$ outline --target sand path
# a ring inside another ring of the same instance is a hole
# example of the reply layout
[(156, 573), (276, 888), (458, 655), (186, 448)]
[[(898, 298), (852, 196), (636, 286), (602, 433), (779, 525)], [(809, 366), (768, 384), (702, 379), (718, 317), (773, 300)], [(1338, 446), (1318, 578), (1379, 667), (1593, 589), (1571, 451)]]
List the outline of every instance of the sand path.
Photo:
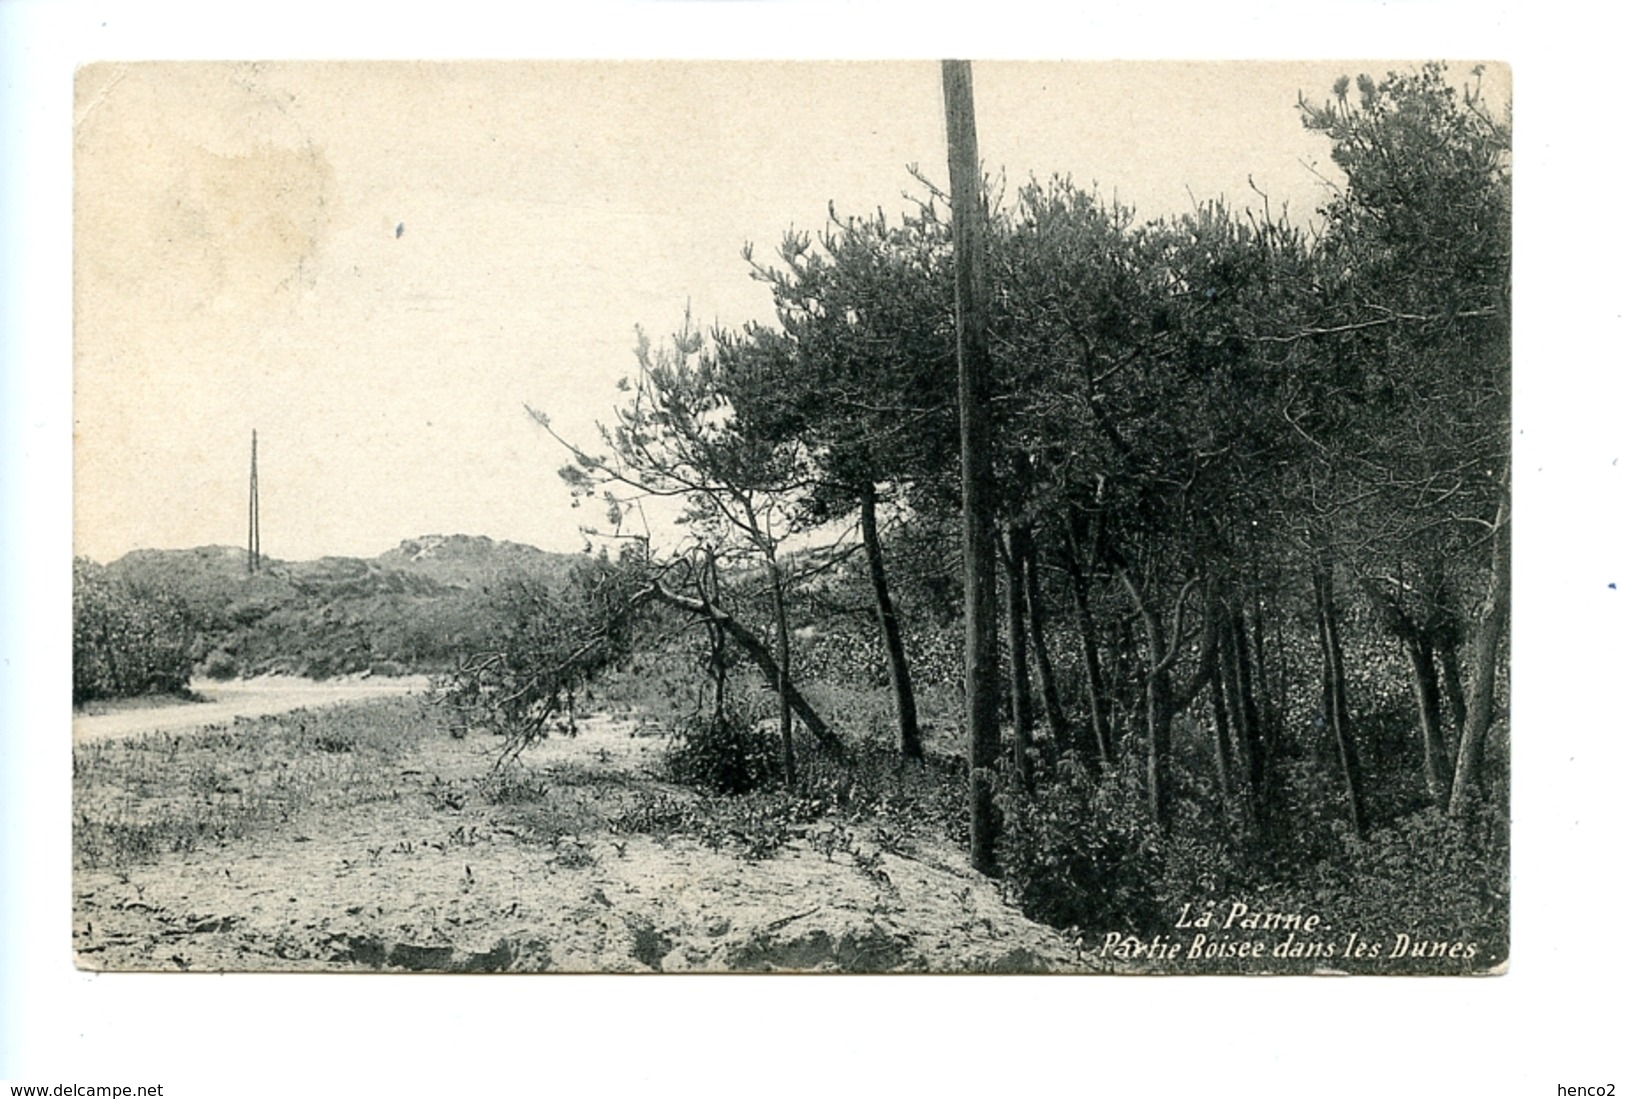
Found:
[(345, 704), (385, 697), (425, 693), (430, 683), (427, 676), (346, 678), (319, 681), (291, 676), (262, 676), (239, 680), (196, 680), (191, 689), (204, 701), (158, 705), (135, 705), (92, 714), (76, 713), (73, 718), (73, 736), (75, 744), (162, 732), (174, 732), (230, 723), (238, 717), (260, 717), (301, 709)]

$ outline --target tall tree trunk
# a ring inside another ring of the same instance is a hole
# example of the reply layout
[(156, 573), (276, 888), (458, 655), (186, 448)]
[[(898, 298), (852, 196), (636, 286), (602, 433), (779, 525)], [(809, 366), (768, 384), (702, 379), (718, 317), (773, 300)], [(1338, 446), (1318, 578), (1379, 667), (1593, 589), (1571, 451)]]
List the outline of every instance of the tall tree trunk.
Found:
[(1458, 650), (1462, 642), (1460, 618), (1454, 606), (1446, 563), (1442, 555), (1433, 555), (1427, 562), (1422, 577), (1427, 599), (1427, 611), (1419, 628), (1436, 663), (1434, 681), (1443, 687), (1444, 700), (1448, 705), (1448, 728), (1441, 717), (1440, 725), (1445, 746), (1446, 775), (1454, 772), (1454, 752), (1465, 720), (1466, 706), (1461, 677)]
[(889, 590), (878, 532), (876, 513), (876, 493), (874, 484), (865, 482), (860, 489), (860, 523), (879, 625), (886, 654), (902, 753), (906, 758), (920, 759), (923, 755), (917, 712), (910, 671), (897, 614)]
[(1221, 615), (1218, 627), (1217, 670), (1229, 716), (1233, 742), (1247, 786), (1247, 796), (1240, 798), (1243, 824), (1251, 830), (1262, 830), (1262, 821), (1266, 815), (1263, 765), (1265, 754), (1261, 741), (1257, 710), (1250, 697), (1252, 686), (1247, 651), (1248, 642), (1243, 619), (1239, 611), (1232, 610)]
[(1452, 639), (1435, 645), (1435, 652), (1438, 658), (1443, 686), (1448, 703), (1454, 737), (1458, 745), (1465, 722), (1467, 708), (1456, 641)]
[[(1413, 698), (1417, 705), (1422, 777), (1429, 800), (1436, 806), (1445, 806), (1448, 800), (1450, 763), (1443, 736), (1440, 688), (1428, 623), (1436, 614), (1420, 622), (1407, 609), (1404, 602), (1405, 585), (1401, 582), (1392, 582), (1392, 590), (1375, 580), (1366, 580), (1363, 585), (1372, 609), (1385, 628), (1399, 640), (1409, 667)], [(1424, 582), (1421, 586), (1425, 598), (1429, 598), (1430, 587)]]
[(1214, 720), (1214, 755), (1215, 773), (1223, 816), (1228, 824), (1234, 803), (1230, 774), (1231, 736), (1230, 714), (1227, 709), (1229, 702), (1224, 683), (1223, 661), (1216, 661), (1209, 679)]
[(1089, 715), (1090, 737), (1079, 739), (1085, 755), (1093, 769), (1098, 770), (1112, 761), (1112, 735), (1107, 709), (1108, 698), (1100, 661), (1095, 623), (1091, 612), (1088, 577), (1078, 557), (1076, 542), (1070, 535), (1061, 545), (1065, 565), (1071, 578), (1081, 634), (1084, 660), (1084, 686)]
[[(714, 684), (714, 719), (719, 729), (726, 718), (726, 681), (727, 677), (726, 634), (714, 619), (707, 617), (706, 626), (710, 644), (709, 668)], [(707, 549), (705, 571), (701, 580), (701, 590), (706, 602), (714, 605), (718, 595), (719, 587), (714, 549)]]
[(1449, 763), (1441, 727), (1440, 689), (1431, 646), (1420, 630), (1410, 630), (1403, 639), (1403, 645), (1411, 671), (1413, 694), (1417, 703), (1421, 735), (1423, 776), (1429, 800), (1441, 807), (1447, 803), (1449, 792)]
[(1125, 568), (1118, 573), (1142, 622), (1147, 638), (1145, 701), (1146, 743), (1144, 747), (1146, 795), (1153, 821), (1160, 830), (1168, 824), (1171, 796), (1167, 772), (1171, 746), (1172, 718), (1190, 703), (1209, 677), (1212, 646), (1206, 645), (1201, 667), (1188, 690), (1175, 692), (1171, 670), (1183, 640), (1182, 629), (1186, 599), (1197, 583), (1194, 579), (1187, 581), (1175, 599), (1175, 614), (1171, 643), (1159, 616)]
[(1000, 822), (993, 792), (999, 752), (997, 611), (994, 543), (995, 499), (992, 467), (990, 361), (987, 334), (984, 217), (970, 62), (945, 60), (942, 64), (948, 149), (954, 259), (961, 452), (965, 627), (965, 685), (970, 801), (970, 842), (972, 866), (986, 875), (997, 873), (996, 848)]
[[(1250, 736), (1256, 739), (1264, 739), (1264, 716), (1259, 705), (1253, 669), (1254, 662), (1249, 650), (1249, 635), (1246, 614), (1238, 607), (1231, 610), (1228, 618), (1234, 646), (1235, 672), (1243, 719)], [(1252, 632), (1254, 641), (1258, 647), (1258, 667), (1263, 668), (1263, 630), (1256, 625)]]
[[(1284, 614), (1277, 613), (1274, 617), (1275, 632), (1274, 649), (1276, 660), (1276, 685), (1270, 707), (1270, 715), (1267, 733), (1273, 743), (1279, 743), (1285, 729), (1285, 718), (1290, 696), (1290, 672), (1285, 634)], [(1268, 670), (1260, 659), (1260, 678), (1267, 680)]]
[(1008, 627), (1008, 649), (1010, 661), (1010, 684), (1015, 770), (1024, 788), (1030, 791), (1033, 783), (1032, 750), (1032, 718), (1033, 702), (1028, 660), (1025, 612), (1026, 599), (1024, 562), (1018, 558), (1018, 537), (1012, 532), (1007, 532), (1001, 547), (1001, 554), (1006, 574), (1006, 619)]
[(769, 558), (769, 563), (772, 600), (777, 646), (777, 688), (779, 711), (782, 766), (785, 785), (793, 789), (797, 783), (796, 763), (793, 738), (792, 706), (790, 700), (790, 643), (781, 569), (775, 558)]
[(1146, 696), (1146, 720), (1147, 736), (1145, 770), (1148, 803), (1154, 824), (1159, 829), (1165, 829), (1170, 819), (1171, 794), (1168, 783), (1168, 758), (1171, 752), (1172, 705), (1166, 672), (1149, 671), (1147, 679)]
[(1503, 479), (1503, 497), (1496, 516), (1492, 545), (1491, 573), (1488, 592), (1480, 613), (1470, 655), (1471, 678), (1449, 807), (1450, 816), (1463, 816), (1481, 787), (1484, 746), (1495, 709), (1495, 678), (1502, 638), (1508, 623), (1511, 593), (1510, 492)]
[(1148, 806), (1154, 823), (1160, 828), (1167, 818), (1167, 795), (1163, 777), (1164, 761), (1170, 740), (1171, 720), (1169, 714), (1166, 668), (1167, 659), (1165, 637), (1160, 619), (1147, 604), (1137, 585), (1124, 569), (1119, 574), (1141, 619), (1146, 634), (1147, 656), (1146, 664), (1145, 713), (1144, 773)]
[[(1273, 741), (1279, 726), (1278, 715), (1280, 708), (1271, 690), (1268, 663), (1269, 648), (1266, 643), (1267, 629), (1261, 570), (1255, 549), (1251, 562), (1251, 591), (1246, 605), (1239, 604), (1231, 609), (1238, 648), (1238, 668), (1247, 678), (1247, 699), (1252, 708), (1254, 724), (1260, 737)], [(1247, 647), (1251, 637), (1251, 650)]]
[(1046, 721), (1056, 750), (1065, 752), (1074, 748), (1071, 728), (1062, 700), (1047, 640), (1047, 613), (1042, 591), (1037, 543), (1029, 528), (1024, 528), (1023, 551), (1026, 580), (1027, 618), (1031, 634), (1032, 649)]
[(1365, 836), (1367, 823), (1363, 798), (1362, 777), (1347, 704), (1343, 653), (1337, 626), (1335, 600), (1332, 584), (1332, 568), (1329, 560), (1323, 556), (1316, 560), (1313, 576), (1316, 597), (1318, 628), (1322, 658), (1323, 708), (1326, 722), (1332, 732), (1349, 807), (1350, 823), (1357, 835)]
[(716, 623), (707, 621), (708, 636), (711, 642), (709, 664), (714, 691), (713, 708), (714, 720), (719, 728), (726, 720), (726, 635)]

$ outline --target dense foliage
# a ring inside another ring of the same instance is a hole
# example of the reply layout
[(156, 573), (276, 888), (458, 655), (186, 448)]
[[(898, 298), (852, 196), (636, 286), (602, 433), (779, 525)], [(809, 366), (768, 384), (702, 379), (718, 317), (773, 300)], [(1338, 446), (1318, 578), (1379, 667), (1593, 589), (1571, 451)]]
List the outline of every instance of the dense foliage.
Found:
[[(1278, 212), (1203, 202), (1182, 216), (1149, 220), (1063, 180), (1029, 182), (990, 210), (991, 355), (1006, 737), (997, 777), (1003, 820), (999, 872), (1010, 895), (1038, 918), (1085, 931), (1162, 928), (1184, 903), (1248, 894), (1375, 927), (1433, 928), (1505, 947), (1506, 626), (1510, 596), (1510, 127), (1494, 108), (1435, 66), (1337, 84), (1325, 104), (1299, 103), (1305, 128), (1326, 136), (1343, 177), (1310, 234)], [(935, 188), (903, 219), (835, 217), (821, 235), (790, 234), (771, 263), (745, 257), (777, 302), (777, 324), (700, 333), (687, 321), (668, 346), (645, 342), (600, 449), (571, 445), (566, 478), (579, 494), (608, 496), (615, 525), (651, 496), (681, 499), (689, 540), (666, 558), (638, 557), (637, 599), (695, 627), (688, 674), (699, 684), (676, 754), (697, 781), (716, 789), (759, 788), (769, 777), (760, 737), (731, 700), (750, 691), (730, 669), (753, 664), (780, 702), (780, 758), (772, 777), (794, 794), (834, 758), (852, 773), (869, 759), (847, 742), (881, 726), (904, 761), (958, 745), (959, 713), (929, 714), (921, 699), (954, 686), (960, 620), (958, 423), (949, 386), (955, 356), (952, 217)], [(852, 692), (889, 692), (890, 715), (841, 713)], [(798, 767), (791, 711), (817, 747)]]
[(88, 701), (154, 693), (177, 693), (186, 689), (195, 656), (196, 623), (183, 602), (171, 591), (110, 576), (103, 567), (83, 558), (74, 561), (73, 588), (74, 633), (73, 701), (76, 706)]

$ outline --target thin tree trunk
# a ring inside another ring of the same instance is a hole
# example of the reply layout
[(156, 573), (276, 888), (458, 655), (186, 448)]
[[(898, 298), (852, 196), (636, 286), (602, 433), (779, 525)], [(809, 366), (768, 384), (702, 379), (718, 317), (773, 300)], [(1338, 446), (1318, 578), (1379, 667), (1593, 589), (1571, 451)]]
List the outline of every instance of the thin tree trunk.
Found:
[[(1250, 607), (1233, 607), (1233, 620), (1238, 647), (1238, 669), (1245, 677), (1247, 685), (1246, 698), (1252, 708), (1253, 722), (1259, 739), (1273, 743), (1279, 726), (1278, 715), (1280, 707), (1270, 688), (1268, 660), (1269, 651), (1266, 640), (1265, 602), (1262, 589), (1261, 572), (1256, 555), (1252, 559), (1252, 575)], [(1248, 649), (1249, 630), (1253, 648)]]
[(1363, 799), (1362, 778), (1347, 705), (1343, 654), (1338, 632), (1330, 562), (1322, 557), (1315, 565), (1314, 576), (1320, 644), (1322, 651), (1323, 707), (1326, 721), (1332, 732), (1349, 806), (1350, 823), (1356, 834), (1363, 837), (1366, 831), (1366, 817)]
[[(1155, 826), (1163, 829), (1168, 822), (1170, 797), (1165, 772), (1170, 749), (1173, 702), (1168, 668), (1175, 654), (1169, 651), (1167, 639), (1160, 617), (1145, 599), (1139, 587), (1125, 569), (1118, 573), (1140, 617), (1146, 634), (1147, 654), (1146, 669), (1144, 770), (1148, 808)], [(1176, 642), (1184, 600), (1189, 588), (1189, 583), (1176, 600)]]
[[(1256, 740), (1264, 740), (1266, 736), (1263, 730), (1264, 718), (1258, 703), (1252, 657), (1249, 651), (1246, 615), (1237, 607), (1230, 612), (1229, 621), (1234, 644), (1235, 671), (1242, 714), (1249, 736)], [(1258, 667), (1263, 667), (1263, 630), (1256, 625), (1253, 632), (1255, 642), (1258, 646)]]
[[(1445, 806), (1448, 800), (1450, 763), (1443, 737), (1440, 689), (1428, 624), (1418, 622), (1403, 604), (1405, 587), (1401, 582), (1392, 591), (1375, 580), (1366, 580), (1363, 585), (1374, 612), (1383, 626), (1399, 640), (1409, 668), (1413, 698), (1417, 707), (1422, 776), (1429, 801), (1436, 806)], [(1424, 582), (1421, 589), (1427, 593), (1431, 587)]]
[(1106, 707), (1107, 701), (1106, 690), (1100, 662), (1095, 624), (1090, 606), (1088, 578), (1078, 557), (1075, 543), (1070, 535), (1062, 544), (1064, 562), (1072, 581), (1075, 606), (1078, 612), (1084, 659), (1084, 682), (1092, 744), (1086, 739), (1079, 742), (1092, 750), (1085, 753), (1093, 769), (1098, 770), (1112, 761), (1112, 736)]
[(1163, 763), (1170, 739), (1171, 719), (1168, 712), (1165, 642), (1161, 621), (1144, 603), (1138, 590), (1125, 573), (1121, 574), (1141, 617), (1147, 636), (1147, 663), (1145, 697), (1146, 742), (1144, 746), (1146, 795), (1153, 822), (1160, 828), (1167, 819), (1167, 799), (1163, 776)]
[(999, 751), (997, 611), (994, 542), (995, 501), (992, 469), (991, 402), (981, 169), (977, 146), (970, 62), (945, 60), (942, 64), (948, 149), (955, 277), (961, 455), (965, 628), (965, 686), (970, 798), (970, 850), (973, 867), (987, 875), (997, 873), (996, 845), (1001, 823), (993, 792)]
[(769, 563), (772, 602), (777, 644), (777, 671), (776, 686), (778, 695), (782, 766), (785, 786), (793, 789), (797, 783), (796, 764), (793, 737), (792, 707), (790, 701), (790, 654), (789, 633), (781, 573), (777, 560), (770, 558)]
[(793, 713), (826, 751), (838, 758), (845, 758), (844, 745), (800, 693), (792, 681), (780, 676), (778, 664), (768, 646), (723, 609), (705, 601), (674, 592), (654, 582), (645, 591), (648, 597), (716, 623), (757, 666), (770, 684), (783, 684)]
[(707, 622), (707, 628), (711, 643), (710, 666), (714, 689), (714, 704), (713, 711), (715, 724), (720, 728), (726, 720), (726, 635), (715, 622)]
[(1172, 705), (1169, 696), (1167, 676), (1165, 672), (1148, 673), (1146, 696), (1146, 712), (1147, 738), (1145, 768), (1148, 803), (1155, 826), (1164, 830), (1169, 822), (1171, 797), (1166, 774), (1171, 747)]
[(1260, 743), (1257, 713), (1248, 696), (1251, 686), (1246, 656), (1247, 639), (1239, 611), (1221, 615), (1218, 628), (1218, 686), (1222, 686), (1236, 754), (1247, 783), (1247, 795), (1240, 799), (1244, 826), (1256, 830), (1264, 814), (1263, 801), (1264, 782), (1261, 764), (1264, 756)]
[(876, 495), (873, 483), (865, 483), (860, 490), (860, 523), (879, 625), (886, 654), (902, 754), (907, 758), (920, 759), (923, 755), (917, 712), (910, 671), (896, 610), (890, 595), (882, 554), (876, 517)]
[(1435, 645), (1435, 651), (1439, 662), (1442, 682), (1449, 707), (1454, 738), (1458, 744), (1465, 721), (1467, 709), (1457, 645), (1451, 640)]
[(1018, 536), (1008, 531), (1000, 548), (1006, 575), (1006, 615), (1010, 664), (1011, 712), (1013, 731), (1013, 745), (1016, 772), (1024, 788), (1030, 791), (1033, 783), (1032, 752), (1032, 719), (1033, 701), (1028, 662), (1025, 610), (1026, 599), (1024, 562), (1018, 559)]
[(1471, 679), (1449, 807), (1450, 816), (1462, 816), (1481, 787), (1484, 746), (1495, 709), (1495, 678), (1502, 638), (1508, 623), (1511, 592), (1510, 500), (1503, 480), (1503, 498), (1497, 513), (1492, 546), (1491, 574), (1488, 591), (1475, 632), (1470, 658)]
[[(726, 653), (726, 635), (722, 628), (715, 620), (707, 618), (706, 627), (711, 644), (709, 665), (715, 689), (714, 708), (714, 719), (719, 729), (726, 720), (726, 682), (727, 676)], [(706, 568), (701, 583), (701, 589), (708, 603), (714, 604), (718, 594), (718, 580), (714, 550), (707, 549)]]
[[(1444, 703), (1449, 707), (1442, 712), (1440, 726), (1444, 743), (1447, 777), (1453, 774), (1455, 751), (1465, 719), (1466, 709), (1458, 653), (1461, 642), (1460, 619), (1454, 608), (1446, 563), (1442, 555), (1435, 555), (1426, 562), (1423, 583), (1427, 598), (1427, 612), (1420, 626), (1422, 636), (1436, 664), (1433, 680), (1443, 688)], [(1442, 719), (1448, 716), (1448, 727)]]
[[(1272, 844), (1285, 822), (1281, 813), (1280, 776), (1276, 763), (1282, 742), (1285, 712), (1288, 703), (1287, 648), (1284, 639), (1284, 615), (1278, 606), (1273, 609), (1273, 647), (1265, 642), (1271, 632), (1266, 621), (1264, 597), (1257, 587), (1256, 574), (1251, 626), (1253, 645), (1250, 651), (1245, 643), (1249, 625), (1244, 617), (1234, 619), (1238, 637), (1238, 671), (1249, 685), (1244, 697), (1257, 699), (1253, 713), (1250, 768), (1259, 838), (1263, 846)], [(1273, 684), (1269, 660), (1273, 654), (1277, 664)], [(1278, 576), (1272, 578), (1275, 591), (1279, 589), (1280, 583)]]
[(1431, 647), (1420, 631), (1412, 629), (1403, 637), (1403, 645), (1411, 671), (1413, 694), (1417, 704), (1421, 735), (1423, 776), (1429, 800), (1441, 807), (1447, 803), (1449, 792), (1448, 762), (1441, 726), (1440, 690)]
[(1234, 802), (1230, 774), (1231, 736), (1230, 716), (1227, 709), (1229, 702), (1221, 669), (1223, 662), (1215, 662), (1210, 678), (1210, 687), (1214, 721), (1214, 754), (1215, 772), (1223, 817), (1228, 822)]
[[(1274, 650), (1276, 657), (1276, 688), (1271, 706), (1272, 712), (1271, 722), (1267, 731), (1273, 742), (1278, 743), (1285, 731), (1285, 717), (1290, 698), (1290, 675), (1287, 646), (1285, 640), (1284, 615), (1276, 614), (1275, 619), (1275, 639)], [(1261, 676), (1267, 678), (1268, 670), (1261, 665)]]
[(1031, 634), (1033, 656), (1047, 725), (1057, 752), (1074, 749), (1072, 730), (1061, 697), (1047, 640), (1047, 615), (1041, 584), (1037, 543), (1029, 528), (1025, 528), (1024, 551), (1026, 578), (1027, 617)]

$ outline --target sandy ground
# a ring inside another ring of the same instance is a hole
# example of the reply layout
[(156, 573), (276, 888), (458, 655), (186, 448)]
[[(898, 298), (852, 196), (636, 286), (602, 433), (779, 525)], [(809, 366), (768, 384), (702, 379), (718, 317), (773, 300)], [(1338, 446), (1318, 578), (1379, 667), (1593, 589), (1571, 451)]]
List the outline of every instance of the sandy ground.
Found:
[[(486, 771), (496, 740), (435, 738), (399, 763), (398, 794), (389, 800), (322, 815), (307, 812), (273, 831), (119, 870), (79, 871), (75, 877), (73, 942), (78, 965), (89, 969), (673, 972), (678, 971), (1077, 971), (1091, 966), (1062, 935), (1024, 919), (947, 843), (880, 843), (873, 829), (853, 824), (842, 850), (821, 841), (822, 820), (763, 861), (691, 838), (596, 830), (580, 835), (539, 834), (526, 820), (522, 807), (461, 794)], [(573, 739), (554, 738), (533, 748), (521, 764), (604, 815), (653, 790), (676, 798), (693, 795), (662, 783), (653, 770), (663, 741), (625, 718), (596, 717)]]
[(191, 690), (204, 701), (124, 708), (96, 714), (74, 713), (73, 734), (75, 743), (140, 735), (152, 732), (172, 732), (232, 722), (233, 718), (266, 716), (300, 709), (427, 692), (429, 682), (427, 676), (383, 677), (348, 677), (319, 681), (291, 676), (263, 676), (239, 680), (194, 680)]

